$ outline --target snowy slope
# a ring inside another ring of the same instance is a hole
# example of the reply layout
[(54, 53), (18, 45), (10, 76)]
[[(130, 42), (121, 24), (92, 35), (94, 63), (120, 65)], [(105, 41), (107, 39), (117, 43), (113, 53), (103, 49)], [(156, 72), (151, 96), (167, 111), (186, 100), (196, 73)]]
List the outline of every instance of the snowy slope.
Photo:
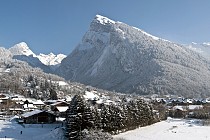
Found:
[(2, 47), (0, 47), (0, 58), (6, 58), (4, 59), (9, 58), (13, 57), (12, 56), (11, 52), (8, 50)]
[(183, 46), (151, 35), (140, 29), (128, 25), (121, 22), (116, 22), (105, 17), (97, 15), (90, 24), (90, 27), (83, 37), (81, 41), (69, 56), (62, 61), (61, 65), (57, 71), (57, 74), (67, 79), (104, 89), (117, 91), (121, 92), (143, 94), (177, 94), (185, 96), (206, 96), (206, 94), (210, 95), (210, 86), (208, 83), (210, 80), (210, 64), (206, 59), (197, 53)]
[(206, 140), (210, 139), (210, 135), (209, 130), (210, 132), (210, 126), (202, 126), (199, 122), (199, 120), (193, 120), (175, 119), (169, 119), (166, 121), (164, 121), (154, 124), (153, 125), (144, 127), (134, 130), (119, 134), (113, 137), (116, 138), (124, 138), (124, 140), (178, 140), (176, 139), (185, 140)]

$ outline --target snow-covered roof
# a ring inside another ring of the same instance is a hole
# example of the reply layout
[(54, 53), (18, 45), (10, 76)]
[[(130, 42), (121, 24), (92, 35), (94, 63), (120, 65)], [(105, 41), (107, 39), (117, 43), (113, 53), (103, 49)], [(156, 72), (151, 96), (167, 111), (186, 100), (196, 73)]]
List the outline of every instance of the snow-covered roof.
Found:
[(10, 111), (22, 111), (24, 109), (20, 108), (9, 108)]
[(66, 102), (69, 102), (73, 99), (69, 96), (66, 96), (65, 98)]
[(31, 108), (33, 109), (38, 108), (32, 104), (24, 104), (23, 107), (24, 109)]
[(104, 103), (102, 99), (100, 99), (96, 101), (97, 104), (101, 104)]
[(65, 121), (67, 119), (65, 118), (60, 117), (55, 119), (58, 121)]
[(192, 104), (194, 100), (192, 99), (186, 99), (185, 98), (184, 103), (188, 103)]
[(52, 104), (58, 102), (58, 100), (47, 100), (43, 102), (48, 103)]
[(64, 101), (58, 101), (52, 104), (51, 105), (51, 106), (55, 106), (61, 104), (61, 103), (65, 103), (68, 104)]
[(7, 96), (5, 97), (0, 98), (2, 100), (8, 100), (10, 98)]
[(69, 84), (63, 81), (58, 81), (59, 86), (65, 86)]
[(57, 108), (59, 112), (65, 112), (68, 108), (68, 106), (58, 106), (60, 107), (55, 107)]
[(34, 115), (37, 114), (44, 112), (46, 112), (50, 114), (54, 115), (53, 112), (49, 111), (39, 110), (37, 109), (30, 112), (27, 112), (21, 115), (23, 118), (26, 118)]
[(83, 95), (85, 99), (90, 100), (98, 99), (100, 97), (92, 92), (86, 91), (85, 90), (85, 95)]
[(183, 106), (176, 105), (178, 106), (174, 106), (173, 109), (174, 110), (179, 110), (183, 111), (187, 109)]
[(113, 101), (108, 99), (109, 100), (106, 100), (104, 104), (107, 105), (111, 105), (109, 104), (115, 103)]
[(201, 101), (204, 103), (210, 103), (210, 99), (208, 98)]
[(35, 105), (44, 105), (44, 102), (40, 100), (36, 100), (31, 102)]
[(190, 110), (201, 109), (203, 108), (203, 105), (189, 105), (188, 107)]
[(45, 111), (40, 110), (33, 110), (35, 111), (28, 112), (21, 115), (22, 117), (26, 118), (32, 116), (36, 114), (38, 114)]

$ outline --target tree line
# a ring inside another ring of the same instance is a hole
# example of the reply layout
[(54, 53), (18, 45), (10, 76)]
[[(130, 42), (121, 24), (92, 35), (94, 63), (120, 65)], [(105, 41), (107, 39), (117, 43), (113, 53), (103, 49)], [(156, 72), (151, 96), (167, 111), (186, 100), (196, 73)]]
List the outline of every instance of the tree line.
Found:
[(66, 124), (66, 136), (71, 140), (75, 139), (73, 140), (81, 139), (82, 132), (85, 130), (96, 130), (104, 132), (107, 132), (111, 134), (115, 134), (126, 131), (130, 130), (143, 126), (149, 125), (153, 123), (154, 123), (154, 116), (152, 110), (153, 110), (151, 106), (146, 102), (142, 99), (136, 98), (138, 99), (125, 100), (127, 99), (121, 100), (123, 101), (119, 103), (115, 103), (108, 105), (102, 104), (100, 107), (96, 104), (93, 102), (86, 101), (83, 96), (79, 95), (75, 95), (72, 99), (72, 100), (67, 111)]

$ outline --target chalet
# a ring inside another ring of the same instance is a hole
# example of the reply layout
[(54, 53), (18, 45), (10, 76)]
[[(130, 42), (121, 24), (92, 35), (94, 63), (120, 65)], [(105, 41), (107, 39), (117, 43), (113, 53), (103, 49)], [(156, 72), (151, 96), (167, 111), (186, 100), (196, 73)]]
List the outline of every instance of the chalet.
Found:
[(176, 106), (175, 106), (169, 110), (169, 116), (171, 117), (180, 118), (184, 118), (187, 114), (187, 107), (186, 106), (182, 106), (178, 105)]
[(30, 123), (28, 124), (34, 123), (32, 124), (47, 123), (52, 123), (56, 121), (56, 115), (48, 111), (38, 110), (33, 110), (35, 111), (28, 112), (21, 115), (21, 119), (22, 119), (24, 123)]

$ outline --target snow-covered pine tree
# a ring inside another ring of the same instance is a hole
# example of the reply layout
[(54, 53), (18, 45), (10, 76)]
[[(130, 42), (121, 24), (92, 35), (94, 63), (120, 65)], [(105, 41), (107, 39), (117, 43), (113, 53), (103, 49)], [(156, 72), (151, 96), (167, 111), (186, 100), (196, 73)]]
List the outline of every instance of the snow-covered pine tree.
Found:
[(111, 115), (112, 127), (113, 133), (118, 133), (119, 130), (123, 129), (125, 116), (124, 116), (122, 108), (120, 106), (112, 105), (110, 107)]
[(84, 101), (80, 95), (75, 95), (72, 100), (70, 106), (69, 104), (69, 108), (67, 112), (67, 116), (66, 121), (67, 121), (66, 128), (67, 132), (66, 133), (67, 137), (71, 140), (76, 140), (78, 137), (81, 130), (82, 124), (82, 115), (84, 111), (85, 106)]
[(149, 125), (153, 122), (154, 118), (153, 114), (152, 110), (153, 112), (152, 106), (145, 102), (146, 101), (140, 100), (135, 101), (137, 102), (138, 110), (140, 111), (139, 114), (140, 112), (139, 124), (140, 126), (144, 126)]
[(95, 111), (94, 109), (89, 106), (91, 105), (86, 104), (85, 108), (84, 106), (84, 111), (82, 115), (82, 130), (87, 129), (94, 128), (95, 127), (95, 123), (96, 122), (95, 118), (96, 120)]
[(111, 128), (112, 127), (111, 116), (110, 108), (107, 106), (103, 106), (101, 109), (101, 123), (102, 127), (101, 127), (105, 132), (109, 132), (112, 131)]
[(70, 140), (72, 139), (76, 140), (79, 139), (81, 131), (85, 129), (90, 129), (95, 127), (95, 114), (94, 109), (91, 108), (86, 102), (83, 97), (79, 95), (75, 95), (72, 100), (70, 106), (69, 104), (69, 108), (67, 112), (67, 119), (66, 117), (67, 123), (66, 127), (67, 133), (67, 135)]

